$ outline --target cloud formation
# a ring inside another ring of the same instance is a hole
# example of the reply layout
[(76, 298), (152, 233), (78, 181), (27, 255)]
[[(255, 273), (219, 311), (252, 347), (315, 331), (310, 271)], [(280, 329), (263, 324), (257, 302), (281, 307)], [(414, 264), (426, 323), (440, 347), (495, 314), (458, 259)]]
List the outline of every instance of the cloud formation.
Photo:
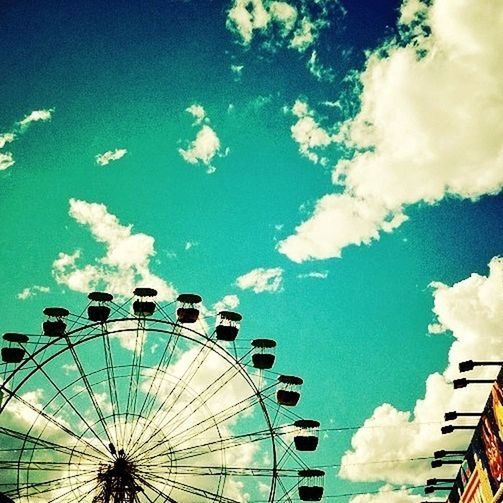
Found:
[(313, 50), (307, 64), (308, 71), (319, 81), (333, 82), (335, 78), (334, 70), (328, 66), (324, 66), (320, 61), (316, 50)]
[(154, 238), (145, 234), (132, 232), (132, 225), (122, 225), (116, 216), (110, 213), (105, 205), (97, 203), (92, 203), (71, 198), (69, 202), (70, 206), (69, 215), (78, 223), (87, 227), (95, 240), (105, 246), (105, 255), (86, 265), (79, 265), (83, 253), (78, 249), (70, 254), (61, 252), (53, 264), (53, 275), (56, 281), (72, 290), (85, 293), (98, 289), (107, 291), (113, 294), (129, 298), (136, 286), (146, 286), (154, 288), (158, 291), (158, 300), (172, 301), (176, 296), (176, 291), (173, 286), (154, 274), (150, 270), (150, 259), (155, 255), (154, 244)]
[[(501, 338), (503, 327), (503, 258), (493, 258), (489, 265), (489, 275), (473, 274), (468, 278), (450, 286), (439, 283), (432, 284), (434, 300), (434, 310), (438, 324), (433, 332), (438, 335), (440, 326), (455, 338), (448, 353), (448, 364), (444, 371), (431, 374), (427, 377), (424, 397), (417, 401), (413, 411), (401, 411), (387, 403), (380, 405), (353, 436), (350, 449), (343, 455), (340, 476), (353, 481), (382, 481), (393, 484), (422, 484), (429, 476), (450, 477), (458, 470), (456, 466), (437, 468), (433, 476), (428, 460), (418, 460), (409, 462), (369, 463), (374, 460), (388, 460), (413, 459), (431, 455), (437, 449), (465, 450), (471, 434), (462, 430), (448, 435), (441, 435), (440, 429), (444, 413), (450, 411), (477, 411), (483, 409), (490, 387), (470, 386), (463, 389), (453, 390), (452, 380), (459, 377), (458, 364), (464, 360), (499, 361), (503, 352), (503, 342)], [(497, 369), (489, 367), (480, 367), (470, 373), (470, 378), (494, 378)], [(414, 496), (405, 497), (398, 501), (415, 502)], [(375, 501), (363, 499), (355, 501)]]
[(320, 152), (333, 142), (333, 137), (328, 131), (321, 127), (315, 118), (313, 112), (305, 101), (297, 99), (291, 111), (297, 118), (297, 122), (291, 127), (291, 133), (292, 137), (299, 146), (299, 152), (313, 162), (325, 165), (328, 163), (328, 158), (321, 155)]
[(236, 309), (239, 305), (240, 301), (238, 296), (234, 294), (230, 294), (224, 296), (221, 300), (214, 304), (213, 309), (214, 312), (217, 313), (224, 310), (232, 310)]
[(191, 164), (204, 164), (207, 168), (207, 173), (210, 174), (216, 170), (212, 163), (215, 156), (225, 157), (229, 151), (228, 147), (223, 153), (221, 150), (221, 143), (215, 131), (208, 125), (209, 119), (203, 107), (197, 104), (193, 104), (185, 110), (195, 118), (194, 126), (201, 126), (194, 140), (190, 142), (186, 148), (179, 148), (178, 151), (185, 161)]
[(363, 494), (350, 499), (350, 503), (418, 503), (424, 499), (424, 498), (418, 495), (412, 495), (409, 490), (405, 489), (406, 488), (396, 490), (392, 485), (385, 485), (379, 489), (377, 493), (373, 494)]
[[(296, 228), (294, 233), (279, 244), (279, 251), (295, 261), (339, 257), (346, 246), (366, 244), (378, 238), (381, 232), (392, 230), (406, 220), (403, 214), (407, 206), (421, 202), (432, 204), (449, 195), (471, 199), (499, 192), (503, 185), (503, 121), (503, 102), (500, 98), (503, 85), (503, 70), (498, 60), (503, 48), (503, 19), (496, 4), (488, 2), (458, 2), (454, 4), (448, 0), (437, 0), (429, 6), (424, 2), (408, 0), (402, 5), (400, 22), (401, 40), (391, 41), (368, 57), (365, 69), (359, 77), (361, 85), (361, 107), (358, 113), (338, 127), (338, 134), (330, 138), (352, 151), (352, 156), (337, 162), (333, 172), (333, 181), (338, 190), (321, 198), (310, 218)], [(321, 147), (328, 139), (319, 133)], [(311, 138), (306, 134), (301, 146)]]
[(278, 267), (276, 268), (257, 268), (241, 276), (236, 279), (236, 285), (241, 289), (251, 289), (256, 293), (270, 292), (271, 293), (279, 291), (282, 289), (283, 277), (283, 269)]
[(42, 121), (43, 122), (51, 120), (54, 109), (42, 109), (33, 111), (18, 123), (19, 128), (22, 130), (26, 129), (31, 123), (36, 122)]
[[(45, 109), (33, 111), (20, 121), (16, 122), (11, 131), (0, 134), (0, 149), (2, 149), (9, 143), (11, 143), (17, 139), (19, 135), (24, 134), (33, 122), (38, 122), (40, 121), (45, 122), (50, 120), (55, 109)], [(15, 164), (15, 160), (11, 152), (4, 152), (0, 151), (0, 171), (6, 170)]]
[(319, 279), (325, 279), (327, 278), (329, 273), (325, 270), (326, 271), (314, 271), (307, 273), (299, 274), (298, 273), (297, 278), (302, 279), (310, 278)]
[(102, 154), (95, 155), (96, 163), (102, 166), (108, 165), (110, 162), (118, 160), (125, 156), (128, 153), (127, 149), (120, 149), (110, 150)]
[(235, 34), (242, 45), (247, 46), (251, 44), (254, 37), (260, 34), (263, 45), (271, 49), (277, 46), (285, 46), (302, 53), (310, 47), (317, 41), (320, 31), (330, 24), (330, 14), (333, 7), (338, 5), (338, 2), (330, 0), (317, 1), (305, 0), (298, 2), (296, 7), (292, 2), (260, 0), (234, 0), (227, 16), (226, 27)]
[(31, 297), (35, 296), (40, 293), (48, 293), (50, 292), (50, 288), (46, 286), (34, 285), (34, 286), (25, 288), (19, 293), (15, 296), (20, 300), (25, 300)]
[(206, 113), (204, 109), (201, 105), (197, 104), (193, 104), (187, 108), (186, 112), (190, 113), (195, 119), (195, 125), (201, 124), (206, 118)]

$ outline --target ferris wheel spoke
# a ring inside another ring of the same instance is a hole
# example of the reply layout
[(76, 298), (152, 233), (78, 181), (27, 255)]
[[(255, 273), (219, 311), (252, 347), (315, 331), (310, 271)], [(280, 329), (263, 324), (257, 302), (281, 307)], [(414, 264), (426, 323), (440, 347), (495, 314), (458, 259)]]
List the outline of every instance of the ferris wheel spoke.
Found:
[[(35, 482), (24, 484), (19, 486), (14, 490), (4, 492), (7, 495), (15, 497), (30, 497), (48, 493), (59, 488), (65, 488), (67, 482), (69, 483), (76, 478), (72, 475), (56, 478), (43, 482)], [(79, 476), (87, 474), (84, 472), (79, 474)], [(31, 493), (27, 491), (32, 490)]]
[(276, 501), (279, 503), (283, 501), (287, 501), (290, 503), (292, 503), (292, 499), (289, 495), (295, 490), (298, 485), (298, 483), (296, 483), (293, 487), (288, 490), (283, 482), (281, 478), (276, 479), (283, 490), (283, 495)]
[(161, 313), (163, 315), (162, 319), (168, 322), (174, 324), (176, 328), (177, 327), (181, 328), (181, 326), (176, 320), (176, 318), (170, 315), (166, 308), (170, 307), (176, 304), (176, 300), (173, 301), (165, 305), (155, 302), (157, 311)]
[(152, 393), (153, 386), (157, 379), (159, 372), (162, 367), (168, 368), (171, 362), (172, 357), (175, 352), (178, 341), (180, 337), (180, 330), (175, 328), (175, 330), (169, 333), (169, 338), (165, 346), (158, 363), (155, 367), (155, 371), (154, 375), (150, 381), (149, 386), (142, 404), (139, 414), (140, 417), (145, 410), (145, 416), (149, 416), (156, 399), (156, 393)]
[[(125, 420), (126, 424), (130, 413), (134, 415), (136, 411), (136, 405), (138, 390), (143, 349), (146, 333), (145, 321), (140, 318), (137, 321), (138, 324), (135, 331), (135, 346), (132, 352), (132, 362), (130, 367), (129, 386), (128, 385), (127, 401), (125, 413)], [(126, 439), (122, 438), (122, 444), (126, 446)]]
[[(101, 458), (83, 451), (56, 443), (53, 441), (44, 440), (29, 434), (20, 432), (4, 427), (0, 427), (0, 434), (3, 434), (8, 437), (17, 439), (21, 441), (26, 445), (26, 441), (34, 446), (26, 450), (32, 451), (37, 450), (49, 450), (71, 455), (76, 453), (83, 457), (87, 457), (91, 460), (96, 460), (101, 461)], [(2, 449), (2, 451), (9, 451), (7, 452), (20, 451), (16, 447), (12, 449)]]
[[(172, 407), (166, 409), (165, 407), (174, 394), (176, 396), (171, 400), (173, 404), (177, 402), (179, 398), (187, 386), (185, 379), (191, 379), (203, 363), (210, 349), (208, 345), (208, 340), (206, 340), (199, 350), (198, 354), (197, 354), (184, 371), (182, 375), (175, 384), (175, 385), (165, 397), (153, 415), (149, 415), (149, 419), (153, 425), (155, 424), (160, 414), (167, 417)], [(133, 448), (133, 453), (135, 452), (134, 448), (138, 449), (144, 439), (144, 431), (137, 440)], [(163, 423), (148, 437), (151, 439), (156, 436), (162, 431), (164, 425)], [(182, 389), (178, 391), (180, 382), (181, 383)], [(187, 375), (190, 371), (193, 374)], [(194, 366), (196, 370), (192, 370)], [(178, 395), (175, 394), (176, 391)]]
[[(236, 403), (231, 405), (215, 414), (202, 420), (175, 434), (170, 436), (170, 440), (173, 441), (173, 449), (177, 450), (178, 447), (186, 442), (191, 440), (197, 435), (202, 434), (214, 427), (215, 422), (223, 423), (242, 413), (248, 409), (252, 408), (260, 402), (260, 397), (253, 393)], [(148, 441), (151, 441), (161, 433), (163, 424), (150, 435)], [(155, 448), (164, 443), (162, 439), (152, 446)], [(262, 393), (275, 389), (273, 384), (270, 387), (263, 390)], [(135, 451), (131, 454), (134, 456), (137, 451)]]
[[(98, 482), (97, 478), (90, 479), (92, 480), (82, 482), (74, 487), (71, 487), (69, 490), (50, 500), (46, 503), (55, 503), (59, 501), (63, 498), (82, 489), (87, 485), (92, 483), (94, 481)], [(83, 493), (76, 501), (74, 495), (72, 499), (72, 503), (77, 503), (81, 501), (89, 495), (88, 491)]]
[[(157, 488), (157, 487), (141, 476), (138, 476), (138, 480), (144, 485), (156, 493), (159, 497), (164, 498), (164, 502), (174, 503), (178, 503), (178, 502)], [(157, 497), (153, 502), (157, 501)]]
[[(101, 456), (105, 455), (98, 448), (75, 433), (67, 427), (58, 421), (52, 416), (17, 394), (9, 390), (8, 389), (8, 393), (17, 400), (34, 412), (39, 416), (41, 416), (53, 425), (57, 427), (61, 431), (65, 433), (76, 440), (85, 444), (94, 451)], [(26, 438), (35, 438), (30, 436), (29, 436)]]
[[(0, 460), (0, 470), (9, 470), (14, 469), (36, 471), (58, 471), (63, 470), (68, 468), (68, 462), (48, 461), (12, 461)], [(79, 463), (79, 466), (91, 466), (96, 467), (96, 464), (87, 464)]]
[(110, 340), (107, 333), (104, 330), (104, 326), (102, 326), (103, 330), (102, 337), (104, 352), (108, 386), (112, 412), (112, 421), (116, 439), (118, 441), (120, 425), (117, 418), (120, 417), (120, 405), (117, 391), (117, 387), (113, 357), (110, 345)]
[[(150, 480), (157, 481), (163, 483), (168, 483), (174, 488), (192, 495), (201, 496), (207, 498), (211, 501), (216, 501), (224, 503), (240, 503), (235, 500), (225, 497), (219, 494), (212, 491), (191, 485), (186, 484), (179, 481), (164, 477), (162, 478), (152, 474), (142, 474)], [(172, 499), (167, 501), (173, 501)]]
[(273, 394), (271, 395), (264, 397), (267, 403), (271, 404), (271, 407), (274, 407), (274, 415), (273, 424), (276, 428), (275, 422), (280, 416), (285, 417), (293, 421), (304, 418), (293, 411), (285, 407), (280, 405), (277, 401), (272, 398)]
[(210, 418), (206, 418), (174, 435), (169, 438), (173, 441), (179, 440), (173, 444), (175, 449), (184, 443), (191, 440), (197, 434), (201, 434), (207, 431), (213, 427), (211, 423), (214, 422), (223, 423), (233, 418), (254, 407), (260, 402), (260, 398), (254, 394), (252, 394), (237, 402), (215, 414)]
[(55, 381), (46, 371), (43, 366), (40, 366), (40, 370), (45, 377), (57, 392), (57, 395), (61, 396), (63, 399), (70, 407), (73, 411), (93, 434), (97, 440), (101, 442), (105, 449), (107, 449), (107, 447), (94, 428), (90, 425), (86, 419), (81, 413), (75, 406), (73, 402), (67, 397), (65, 392), (65, 388), (60, 388)]
[[(178, 461), (205, 455), (223, 450), (241, 446), (260, 441), (270, 438), (271, 433), (269, 429), (257, 432), (225, 437), (218, 440), (212, 440), (188, 447), (172, 451), (172, 455), (175, 456)], [(138, 460), (143, 462), (147, 462), (165, 454), (148, 453), (150, 454), (140, 458)]]
[[(185, 409), (181, 413), (177, 415), (176, 421), (172, 424), (170, 429), (166, 433), (168, 436), (174, 431), (192, 415), (198, 413), (201, 408), (206, 405), (208, 401), (212, 398), (219, 392), (233, 379), (241, 373), (239, 366), (244, 359), (251, 353), (251, 351), (244, 355), (241, 359), (237, 361), (235, 365), (231, 365), (223, 372), (195, 397), (185, 405)], [(197, 402), (197, 407), (191, 408), (193, 403)], [(168, 409), (167, 413), (169, 414), (170, 410)]]
[[(173, 395), (172, 403), (176, 403), (182, 392), (187, 388), (187, 383), (195, 374), (199, 370), (210, 350), (207, 339), (204, 344), (200, 347), (198, 352), (186, 368), (180, 378), (161, 403), (152, 417), (152, 421), (156, 421), (158, 415), (168, 413), (171, 409), (171, 407), (167, 409), (165, 407), (169, 402)], [(179, 386), (180, 382), (182, 387), (182, 391), (179, 391)]]
[[(97, 401), (87, 375), (84, 369), (73, 344), (70, 342), (69, 338), (66, 338), (68, 346), (86, 389), (90, 399), (104, 431), (109, 443), (114, 443), (108, 431), (106, 422), (102, 411)], [(103, 445), (107, 451), (107, 446), (99, 436), (97, 437)], [(90, 430), (95, 434), (94, 430)]]
[(280, 436), (276, 437), (283, 446), (284, 446), (285, 450), (280, 458), (277, 463), (279, 469), (284, 462), (285, 464), (289, 456), (294, 457), (299, 465), (306, 469), (309, 467), (297, 453), (294, 448), (292, 443), (288, 443)]

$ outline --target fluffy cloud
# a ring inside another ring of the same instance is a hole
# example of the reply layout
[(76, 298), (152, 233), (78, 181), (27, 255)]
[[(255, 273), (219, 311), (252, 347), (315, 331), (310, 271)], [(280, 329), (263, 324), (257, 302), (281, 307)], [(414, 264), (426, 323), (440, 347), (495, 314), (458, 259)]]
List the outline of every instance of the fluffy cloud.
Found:
[(53, 264), (53, 274), (57, 282), (64, 285), (73, 290), (86, 293), (94, 289), (103, 289), (117, 295), (129, 297), (136, 286), (148, 286), (158, 290), (158, 300), (173, 300), (176, 296), (176, 291), (171, 285), (150, 271), (150, 259), (155, 255), (154, 244), (154, 238), (142, 233), (133, 233), (131, 225), (122, 225), (114, 214), (109, 213), (105, 205), (78, 200), (71, 198), (69, 215), (77, 222), (87, 227), (96, 241), (103, 244), (106, 249), (105, 255), (92, 263), (82, 266), (77, 265), (81, 258), (81, 251), (77, 250), (70, 254), (61, 252)]
[(313, 162), (325, 165), (328, 161), (327, 157), (320, 156), (319, 151), (328, 146), (333, 140), (331, 134), (321, 127), (319, 123), (315, 120), (313, 111), (309, 108), (307, 102), (297, 99), (291, 111), (298, 119), (296, 123), (291, 128), (291, 132), (292, 138), (299, 144), (299, 152)]
[(232, 6), (229, 11), (226, 24), (228, 29), (237, 35), (241, 43), (246, 46), (250, 45), (257, 32), (265, 38), (264, 45), (271, 47), (282, 45), (303, 52), (315, 43), (318, 38), (320, 30), (329, 25), (330, 13), (330, 8), (338, 4), (334, 1), (314, 1), (304, 0), (298, 3), (298, 8), (290, 2), (282, 1), (254, 0), (234, 0)]
[[(342, 458), (341, 476), (354, 481), (383, 481), (394, 484), (414, 483), (420, 484), (433, 475), (428, 461), (417, 459), (424, 456), (431, 456), (432, 452), (441, 448), (464, 451), (468, 443), (470, 433), (459, 431), (445, 436), (440, 434), (440, 426), (445, 412), (453, 410), (462, 411), (477, 411), (482, 409), (487, 398), (488, 389), (476, 385), (454, 391), (451, 381), (459, 376), (458, 363), (467, 359), (498, 361), (503, 353), (503, 342), (501, 338), (503, 327), (503, 259), (495, 258), (490, 261), (488, 276), (473, 274), (468, 278), (451, 286), (434, 283), (434, 309), (438, 322), (436, 334), (439, 326), (452, 333), (454, 340), (449, 351), (447, 368), (441, 373), (433, 373), (427, 378), (425, 396), (417, 401), (413, 411), (400, 411), (389, 404), (380, 405), (352, 438), (352, 447)], [(480, 367), (470, 373), (470, 378), (494, 378), (496, 370), (490, 367)], [(435, 468), (435, 476), (452, 476), (458, 468), (454, 467)], [(392, 461), (378, 464), (371, 463), (375, 459)], [(416, 459), (408, 463), (391, 460)], [(415, 501), (412, 497), (406, 497), (402, 502)]]
[(241, 276), (236, 279), (236, 285), (242, 289), (252, 289), (255, 293), (270, 292), (277, 292), (282, 288), (283, 276), (283, 269), (278, 267), (279, 268), (271, 268), (267, 269), (263, 268), (257, 268)]
[(25, 288), (19, 293), (18, 293), (16, 297), (21, 300), (25, 300), (31, 297), (35, 296), (39, 293), (46, 293), (50, 292), (50, 288), (45, 286), (34, 285), (34, 286)]
[(112, 161), (115, 161), (120, 159), (127, 154), (127, 149), (117, 149), (111, 150), (106, 152), (102, 154), (95, 155), (96, 163), (102, 166), (107, 165)]
[(14, 141), (15, 137), (15, 134), (13, 133), (5, 133), (1, 135), (0, 136), (0, 148), (3, 148), (6, 144), (11, 142)]
[[(388, 43), (385, 49), (370, 55), (361, 76), (360, 112), (339, 127), (338, 135), (331, 137), (353, 151), (352, 157), (339, 161), (334, 168), (333, 181), (343, 193), (337, 204), (318, 204), (313, 216), (297, 228), (295, 233), (279, 246), (279, 250), (298, 261), (316, 258), (338, 257), (345, 246), (367, 243), (386, 229), (385, 222), (398, 215), (395, 225), (401, 223), (404, 208), (417, 202), (434, 203), (449, 195), (472, 199), (499, 192), (503, 184), (503, 122), (499, 119), (503, 114), (503, 102), (500, 98), (503, 78), (499, 57), (503, 49), (503, 22), (499, 6), (488, 1), (454, 3), (447, 0), (437, 0), (429, 6), (416, 0), (404, 2), (401, 12), (402, 41)], [(353, 230), (354, 216), (351, 210), (354, 206), (366, 208), (366, 213)], [(330, 249), (318, 242), (321, 235), (333, 243)]]
[[(221, 143), (215, 131), (207, 124), (203, 124), (197, 134), (195, 139), (189, 143), (187, 149), (179, 148), (178, 151), (184, 160), (191, 164), (196, 164), (203, 163), (207, 168), (208, 175), (212, 173), (217, 169), (211, 164), (215, 156), (225, 157), (229, 152), (228, 148), (221, 152)], [(200, 125), (204, 122), (210, 122), (202, 105), (193, 104), (185, 110), (196, 119), (193, 125)]]
[(316, 30), (316, 24), (307, 18), (303, 18), (290, 43), (290, 47), (294, 48), (302, 52), (312, 45), (317, 37)]
[(424, 499), (420, 496), (416, 495), (411, 495), (409, 490), (405, 489), (400, 489), (398, 490), (389, 485), (384, 485), (376, 494), (369, 494), (359, 495), (353, 498), (351, 498), (350, 503), (418, 503)]
[(51, 120), (54, 109), (42, 109), (33, 111), (18, 123), (22, 130), (23, 129), (27, 128), (31, 123), (40, 121), (45, 122)]
[(0, 171), (6, 170), (10, 167), (15, 164), (15, 161), (12, 154), (9, 152), (4, 153), (0, 152)]
[(236, 309), (239, 305), (240, 301), (237, 295), (232, 294), (224, 296), (221, 300), (214, 304), (213, 309), (214, 312), (217, 313), (223, 310), (232, 310)]
[(196, 120), (195, 119), (195, 124), (199, 124), (203, 122), (203, 121), (206, 117), (206, 113), (204, 109), (201, 105), (195, 104), (193, 104), (187, 108), (186, 112), (190, 113)]
[[(37, 110), (32, 112), (19, 122), (16, 122), (12, 131), (0, 134), (0, 149), (3, 149), (7, 144), (16, 140), (20, 134), (23, 134), (29, 127), (31, 123), (39, 121), (49, 121), (52, 117), (53, 109), (49, 109), (47, 110)], [(6, 170), (15, 164), (15, 161), (12, 153), (8, 152), (0, 152), (0, 171)]]
[(329, 194), (321, 198), (317, 203), (312, 217), (296, 228), (296, 233), (279, 243), (278, 250), (286, 255), (295, 262), (301, 262), (310, 258), (322, 259), (336, 257), (340, 257), (342, 249), (350, 244), (359, 245), (363, 243), (368, 244), (373, 239), (379, 239), (379, 231), (390, 232), (401, 224), (407, 217), (401, 213), (393, 213), (371, 201), (363, 199), (359, 199), (347, 194)]

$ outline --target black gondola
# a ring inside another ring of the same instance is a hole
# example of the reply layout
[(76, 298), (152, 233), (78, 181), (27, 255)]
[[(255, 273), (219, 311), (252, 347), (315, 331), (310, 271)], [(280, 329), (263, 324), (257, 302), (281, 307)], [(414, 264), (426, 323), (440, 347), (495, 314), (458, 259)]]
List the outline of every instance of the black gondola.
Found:
[(87, 310), (88, 314), (88, 317), (91, 321), (103, 323), (107, 321), (110, 315), (111, 309), (103, 303), (109, 302), (113, 300), (113, 296), (111, 294), (104, 292), (92, 292), (87, 296), (90, 300), (97, 303), (89, 306)]
[(254, 339), (251, 344), (256, 349), (252, 355), (252, 362), (254, 367), (261, 370), (271, 369), (273, 367), (275, 360), (275, 356), (273, 352), (276, 345), (276, 341), (269, 339)]
[(200, 296), (196, 294), (180, 294), (176, 300), (182, 305), (177, 309), (177, 319), (179, 323), (188, 324), (195, 323), (198, 319), (200, 312), (198, 307), (196, 307), (202, 300)]
[(301, 501), (320, 501), (322, 498), (324, 490), (322, 485), (325, 472), (321, 470), (311, 469), (298, 471), (298, 474), (301, 479), (298, 488), (299, 497)]
[(216, 327), (216, 340), (226, 341), (230, 342), (235, 340), (239, 331), (240, 326), (239, 323), (242, 319), (242, 317), (239, 313), (230, 311), (220, 311), (218, 314), (219, 321)]
[(317, 431), (320, 425), (319, 421), (302, 419), (294, 422), (294, 426), (299, 429), (298, 433), (294, 437), (294, 443), (296, 450), (301, 451), (315, 451), (318, 445), (318, 438)]
[(66, 329), (66, 323), (61, 319), (68, 316), (69, 312), (67, 309), (59, 307), (46, 307), (43, 312), (49, 319), (43, 322), (43, 329), (44, 335), (55, 337), (60, 337), (64, 336)]
[(281, 375), (278, 377), (278, 381), (281, 387), (277, 392), (276, 395), (277, 400), (280, 405), (289, 406), (289, 407), (297, 405), (300, 398), (300, 393), (298, 390), (303, 383), (302, 379), (295, 376)]
[(143, 317), (148, 317), (153, 315), (155, 311), (156, 307), (155, 301), (148, 300), (144, 300), (144, 298), (149, 297), (155, 297), (157, 294), (157, 290), (147, 287), (139, 287), (134, 290), (133, 294), (141, 298), (133, 301), (133, 311), (136, 316)]

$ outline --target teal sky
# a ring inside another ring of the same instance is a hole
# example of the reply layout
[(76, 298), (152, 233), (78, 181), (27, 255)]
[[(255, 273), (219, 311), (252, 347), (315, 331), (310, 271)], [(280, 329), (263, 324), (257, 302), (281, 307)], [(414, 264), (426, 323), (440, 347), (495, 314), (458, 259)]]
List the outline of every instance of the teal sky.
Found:
[[(445, 333), (437, 337), (428, 333), (428, 325), (435, 323), (433, 281), (451, 286), (475, 274), (489, 276), (488, 263), (502, 252), (502, 174), (501, 137), (493, 142), (491, 112), (498, 116), (493, 88), (501, 90), (502, 75), (488, 63), (479, 65), (481, 103), (487, 108), (465, 105), (463, 92), (470, 94), (471, 76), (449, 102), (435, 84), (448, 76), (434, 77), (425, 66), (446, 65), (439, 55), (460, 49), (454, 42), (461, 28), (453, 22), (449, 44), (441, 37), (443, 17), (433, 15), (446, 1), (419, 2), (390, 2), (314, 0), (248, 3), (250, 22), (258, 22), (257, 5), (263, 5), (270, 17), (267, 26), (256, 26), (248, 41), (230, 14), (241, 2), (208, 1), (84, 2), (5, 2), (0, 9), (0, 34), (3, 72), (0, 81), (0, 170), (2, 230), (0, 237), (1, 331), (38, 331), (44, 306), (61, 305), (77, 310), (85, 304), (85, 294), (57, 273), (58, 254), (80, 252), (74, 271), (105, 257), (107, 247), (70, 214), (70, 199), (101, 204), (126, 227), (156, 239), (148, 270), (181, 292), (199, 292), (208, 309), (227, 295), (237, 295), (244, 319), (240, 333), (247, 339), (262, 337), (278, 340), (277, 370), (305, 378), (299, 414), (321, 420), (322, 428), (360, 427), (383, 402), (408, 412), (425, 393), (425, 378), (447, 368), (454, 330), (444, 321)], [(287, 250), (284, 244), (302, 222), (312, 221), (320, 198), (329, 194), (347, 194), (376, 212), (370, 236), (351, 234), (359, 224), (328, 215), (325, 228), (309, 236), (312, 247), (303, 255), (294, 255), (304, 244), (297, 241)], [(314, 464), (327, 466), (326, 494), (332, 496), (373, 491), (391, 481), (395, 488), (415, 483), (385, 478), (350, 481), (338, 476), (338, 466), (356, 430), (345, 432), (327, 431)], [(379, 92), (388, 75), (370, 74), (372, 57), (384, 63), (414, 45), (432, 52), (409, 62), (411, 72), (418, 70), (423, 95), (407, 91), (398, 69), (392, 79), (397, 108)], [(354, 163), (364, 152), (376, 169), (348, 172), (342, 186), (332, 183), (333, 168), (344, 159)], [(274, 269), (277, 281), (254, 289), (238, 279), (256, 268)], [(308, 116), (316, 123), (304, 152), (293, 127)], [(292, 41), (302, 17), (312, 24), (314, 38), (297, 47)], [(274, 3), (296, 7), (295, 27), (272, 16)], [(194, 141), (204, 128), (211, 130), (219, 145), (200, 154)], [(412, 149), (390, 160), (386, 154), (416, 142), (424, 155), (407, 158)], [(498, 51), (503, 37), (490, 33), (479, 45)], [(124, 149), (124, 156), (100, 165), (97, 155)], [(367, 145), (357, 131), (375, 111)], [(405, 214), (409, 219), (384, 232), (382, 223)], [(473, 40), (483, 31), (486, 8), (481, 6)], [(470, 53), (461, 72), (477, 66), (477, 54)], [(443, 127), (456, 115), (472, 125)], [(471, 5), (465, 18), (457, 5), (450, 14), (469, 23)], [(381, 98), (379, 113), (370, 104), (373, 92)], [(407, 5), (416, 17), (398, 22)], [(195, 104), (204, 109), (200, 118), (186, 110)], [(306, 104), (308, 112), (295, 115), (295, 102)], [(419, 36), (415, 27), (429, 25), (424, 17), (435, 22)], [(43, 119), (29, 119), (33, 111), (46, 111)], [(384, 116), (391, 132), (379, 129)], [(409, 131), (403, 128), (404, 117), (411, 118)], [(2, 141), (9, 132), (15, 135), (13, 141)], [(457, 158), (466, 145), (465, 161)], [(417, 103), (404, 111), (413, 96)], [(350, 495), (334, 501), (351, 501)]]

